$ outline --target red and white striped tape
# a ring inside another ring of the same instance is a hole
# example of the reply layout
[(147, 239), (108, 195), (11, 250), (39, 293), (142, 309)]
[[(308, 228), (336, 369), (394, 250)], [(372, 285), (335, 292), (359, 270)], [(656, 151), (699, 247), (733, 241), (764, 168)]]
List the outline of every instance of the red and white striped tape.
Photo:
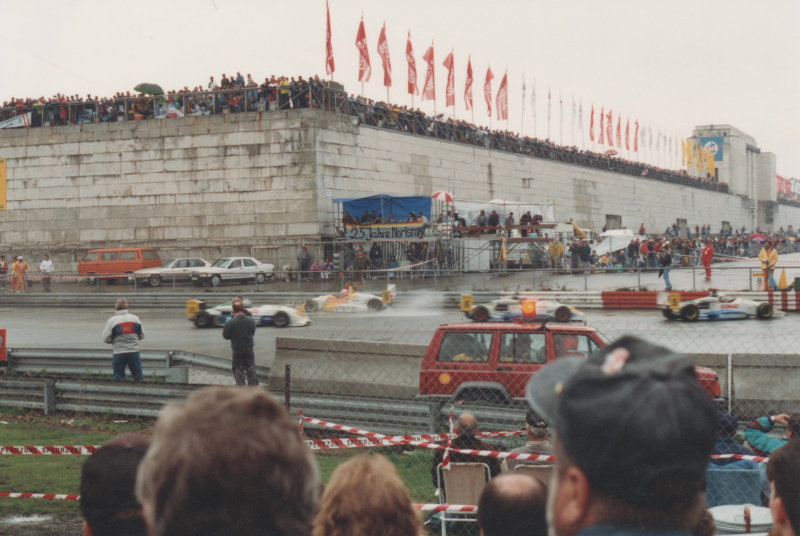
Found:
[(768, 462), (769, 458), (767, 457), (746, 455), (734, 454), (722, 454), (718, 455), (712, 455), (711, 458), (714, 459), (734, 459), (747, 460), (759, 462)]
[(94, 453), (100, 447), (94, 446), (0, 446), (0, 455), (89, 455)]
[[(439, 444), (422, 441), (400, 439), (394, 436), (375, 433), (343, 425), (328, 422), (308, 417), (300, 417), (306, 422), (317, 425), (348, 432), (376, 439), (386, 440), (396, 444), (405, 444), (435, 450), (449, 450), (444, 446)], [(555, 456), (492, 451), (465, 449), (452, 449), (451, 447), (450, 452), (484, 457), (528, 460), (545, 462), (546, 461), (555, 461)]]
[[(725, 261), (734, 261), (753, 262), (762, 263), (758, 258), (744, 258), (715, 253), (713, 257), (715, 259), (719, 259)], [(778, 260), (779, 264), (800, 264), (800, 261), (782, 260)]]
[(421, 511), (442, 512), (477, 512), (478, 507), (474, 505), (460, 505), (438, 504), (413, 504), (414, 508)]
[(4, 497), (11, 498), (29, 498), (40, 499), (63, 500), (79, 500), (81, 495), (73, 494), (51, 494), (29, 493), (6, 493), (0, 492), (0, 498)]

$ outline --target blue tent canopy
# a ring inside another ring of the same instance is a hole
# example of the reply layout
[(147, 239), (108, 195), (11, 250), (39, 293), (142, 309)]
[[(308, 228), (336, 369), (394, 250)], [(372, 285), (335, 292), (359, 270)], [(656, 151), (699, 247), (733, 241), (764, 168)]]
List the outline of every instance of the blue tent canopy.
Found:
[(343, 204), (343, 212), (349, 212), (350, 216), (361, 218), (365, 209), (369, 214), (373, 211), (385, 221), (389, 220), (390, 216), (394, 215), (396, 221), (407, 221), (410, 211), (416, 215), (421, 211), (430, 222), (431, 216), (431, 198), (424, 196), (403, 196), (384, 194), (358, 198), (337, 198), (333, 201), (338, 204)]

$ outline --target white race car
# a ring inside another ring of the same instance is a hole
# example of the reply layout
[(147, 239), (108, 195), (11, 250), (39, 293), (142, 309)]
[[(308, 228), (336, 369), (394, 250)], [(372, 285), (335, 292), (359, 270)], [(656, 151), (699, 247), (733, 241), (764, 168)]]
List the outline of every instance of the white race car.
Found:
[[(245, 299), (243, 302), (245, 306), (245, 311), (251, 315), (255, 321), (257, 326), (294, 327), (307, 326), (312, 322), (310, 318), (296, 309), (284, 306), (271, 305), (253, 306), (250, 300)], [(213, 307), (207, 307), (206, 302), (199, 300), (189, 300), (186, 306), (187, 318), (199, 328), (218, 327), (224, 326), (232, 317), (232, 306), (230, 302)]]
[(344, 289), (340, 295), (325, 295), (316, 297), (306, 301), (301, 307), (304, 312), (312, 313), (319, 312), (379, 312), (390, 305), (395, 296), (395, 285), (389, 285), (387, 291), (385, 291), (387, 300), (385, 301), (383, 296), (356, 292), (351, 289)]
[(670, 320), (681, 319), (691, 322), (701, 319), (714, 320), (732, 320), (756, 318), (765, 320), (785, 316), (783, 312), (774, 310), (769, 303), (759, 302), (744, 298), (737, 298), (729, 296), (712, 289), (709, 296), (689, 301), (681, 301), (680, 293), (659, 292), (657, 296), (657, 305), (661, 310), (664, 317)]
[(461, 309), (465, 316), (477, 322), (513, 322), (523, 317), (523, 303), (528, 302), (535, 303), (534, 311), (528, 320), (537, 321), (545, 320), (559, 322), (584, 322), (585, 314), (577, 309), (555, 301), (541, 300), (519, 296), (498, 299), (484, 304), (474, 305), (472, 295), (462, 295), (461, 302)]

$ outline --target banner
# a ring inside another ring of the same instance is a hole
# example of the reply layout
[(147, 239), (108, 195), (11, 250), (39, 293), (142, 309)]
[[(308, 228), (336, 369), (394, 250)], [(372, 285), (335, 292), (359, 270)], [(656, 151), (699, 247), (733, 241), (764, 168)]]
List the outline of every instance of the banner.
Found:
[(7, 206), (7, 163), (6, 159), (0, 159), (0, 210), (6, 210)]
[(406, 55), (408, 66), (408, 93), (412, 95), (419, 95), (418, 86), (417, 70), (412, 45), (410, 38), (410, 32), (409, 30), (407, 44)]
[(484, 94), (485, 98), (488, 108), (488, 114), (491, 119), (492, 113), (492, 87), (491, 82), (494, 77), (490, 67), (487, 70), (484, 86)]
[(392, 85), (392, 74), (391, 63), (385, 24), (384, 25), (379, 36), (377, 51), (382, 59), (384, 74), (384, 86), (389, 87)]
[(606, 137), (608, 145), (612, 147), (614, 146), (613, 139), (613, 113), (611, 109), (606, 116)]
[(31, 118), (31, 112), (28, 112), (21, 115), (12, 118), (2, 122), (0, 122), (0, 129), (9, 128), (16, 128), (21, 127), (30, 126)]
[(330, 16), (330, 12), (327, 0), (326, 1), (327, 20), (326, 35), (326, 71), (327, 75), (332, 75), (335, 70), (334, 61), (332, 42), (332, 38)]
[(599, 133), (599, 138), (598, 143), (601, 145), (605, 144), (604, 143), (604, 127), (605, 115), (604, 108), (605, 107), (601, 108), (600, 116)]
[(446, 58), (443, 64), (448, 71), (446, 87), (446, 107), (455, 106), (455, 93), (454, 72), (455, 68), (453, 52), (451, 52)]
[(706, 138), (700, 138), (700, 144), (706, 152), (711, 152), (714, 156), (714, 160), (718, 162), (723, 161), (724, 153), (724, 137), (708, 137)]
[(594, 118), (595, 116), (593, 104), (592, 103), (590, 121), (590, 126), (589, 133), (590, 141), (594, 142), (595, 141), (594, 128)]
[(473, 70), (471, 64), (471, 58), (469, 58), (468, 61), (466, 82), (465, 83), (465, 91), (464, 96), (465, 104), (467, 111), (472, 110), (473, 106), (473, 93), (472, 89), (473, 83)]
[(345, 225), (345, 235), (347, 241), (397, 241), (420, 240), (424, 239), (424, 228), (422, 222), (408, 222), (406, 223), (393, 223), (358, 225)]
[(496, 115), (499, 120), (508, 120), (508, 85), (507, 72), (502, 79), (498, 92), (497, 99), (497, 111)]
[(435, 100), (436, 96), (435, 91), (434, 62), (434, 49), (432, 44), (423, 56), (423, 60), (427, 62), (426, 78), (422, 95), (422, 100)]
[(371, 64), (367, 44), (367, 40), (363, 18), (360, 23), (357, 35), (356, 45), (359, 50), (359, 81), (369, 82), (371, 75)]
[(635, 122), (634, 146), (634, 152), (638, 152), (639, 146), (639, 126), (638, 117)]

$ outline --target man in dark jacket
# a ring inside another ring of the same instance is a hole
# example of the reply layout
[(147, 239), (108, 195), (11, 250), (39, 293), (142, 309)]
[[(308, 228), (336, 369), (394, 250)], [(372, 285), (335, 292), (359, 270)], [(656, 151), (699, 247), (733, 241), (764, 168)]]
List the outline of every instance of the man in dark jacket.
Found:
[[(723, 454), (737, 454), (755, 456), (754, 451), (746, 446), (739, 443), (735, 440), (738, 428), (738, 421), (733, 415), (726, 413), (718, 413), (718, 428), (712, 455)], [(719, 466), (723, 466), (740, 461), (734, 458), (724, 458), (722, 459), (712, 459), (711, 463)]]
[[(479, 430), (477, 419), (471, 413), (463, 413), (455, 420), (453, 432), (457, 437), (451, 441), (450, 448), (456, 449), (495, 451), (499, 449), (483, 442), (476, 437)], [(501, 460), (498, 458), (478, 457), (450, 451), (450, 459), (451, 463), (484, 463), (488, 465), (491, 477), (499, 475), (501, 471)], [(432, 481), (436, 487), (439, 482), (439, 469), (444, 457), (445, 450), (436, 450), (431, 471)]]
[(357, 290), (359, 283), (360, 283), (362, 291), (364, 289), (366, 274), (370, 266), (370, 261), (364, 254), (363, 250), (359, 249), (354, 260), (353, 261), (352, 268), (355, 273), (354, 281), (354, 285)]
[(236, 299), (232, 302), (232, 317), (225, 325), (223, 331), (223, 338), (231, 341), (232, 355), (232, 367), (237, 385), (243, 386), (247, 385), (254, 386), (259, 385), (255, 370), (254, 347), (254, 335), (257, 327), (253, 318), (244, 314), (244, 306), (242, 300)]

